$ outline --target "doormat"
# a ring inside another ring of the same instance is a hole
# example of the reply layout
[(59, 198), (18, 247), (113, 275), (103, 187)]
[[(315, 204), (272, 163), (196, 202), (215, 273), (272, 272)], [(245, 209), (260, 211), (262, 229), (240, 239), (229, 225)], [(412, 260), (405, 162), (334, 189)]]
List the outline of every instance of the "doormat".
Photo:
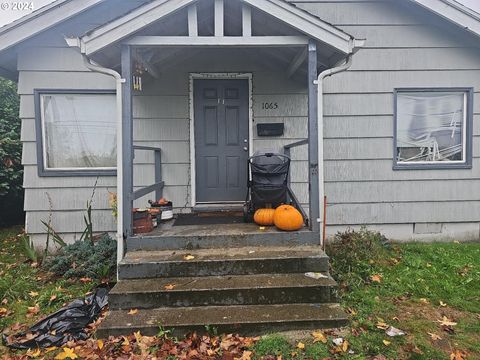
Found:
[(208, 216), (200, 216), (197, 214), (179, 214), (174, 223), (173, 226), (203, 225), (229, 224), (244, 223), (243, 216), (222, 215)]

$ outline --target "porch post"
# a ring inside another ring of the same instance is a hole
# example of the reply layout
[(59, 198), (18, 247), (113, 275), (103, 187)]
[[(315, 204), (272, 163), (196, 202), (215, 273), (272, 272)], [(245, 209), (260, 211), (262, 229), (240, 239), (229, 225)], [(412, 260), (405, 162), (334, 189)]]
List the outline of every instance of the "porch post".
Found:
[(122, 164), (123, 180), (122, 178), (123, 189), (123, 193), (120, 194), (122, 201), (123, 234), (124, 238), (132, 235), (132, 231), (133, 185), (133, 138), (132, 93), (132, 66), (131, 47), (127, 45), (122, 45), (121, 54), (121, 67), (122, 77), (126, 80), (123, 84), (122, 99)]
[(310, 228), (312, 231), (320, 233), (319, 218), (319, 197), (318, 172), (322, 170), (318, 168), (318, 118), (317, 109), (318, 105), (317, 92), (317, 86), (314, 84), (317, 79), (317, 56), (316, 43), (310, 39), (308, 46), (308, 151), (309, 173), (309, 210)]

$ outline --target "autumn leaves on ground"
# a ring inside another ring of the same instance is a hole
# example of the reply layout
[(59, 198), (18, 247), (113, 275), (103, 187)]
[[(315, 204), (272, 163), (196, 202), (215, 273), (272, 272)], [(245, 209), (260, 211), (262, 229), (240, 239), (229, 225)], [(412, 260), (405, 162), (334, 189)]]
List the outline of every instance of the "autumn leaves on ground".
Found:
[[(173, 338), (168, 329), (159, 328), (158, 336), (148, 337), (138, 333), (116, 338), (96, 339), (94, 333), (96, 324), (91, 325), (91, 339), (75, 343), (68, 343), (60, 348), (36, 349), (15, 352), (0, 346), (0, 357), (7, 359), (53, 358), (60, 359), (154, 359), (334, 359), (480, 359), (480, 244), (461, 244), (456, 242), (447, 244), (423, 244), (389, 245), (380, 235), (363, 231), (338, 235), (335, 244), (329, 247), (328, 252), (331, 257), (333, 273), (340, 285), (340, 299), (351, 318), (350, 326), (342, 329), (320, 330), (269, 335), (261, 338), (252, 338), (217, 334), (214, 327), (205, 327), (207, 335), (193, 334), (185, 338)], [(32, 265), (23, 254), (21, 244), (17, 235), (21, 228), (12, 228), (0, 231), (0, 331), (10, 334), (18, 332), (72, 300), (83, 296), (98, 284), (88, 279), (71, 280), (55, 277)]]

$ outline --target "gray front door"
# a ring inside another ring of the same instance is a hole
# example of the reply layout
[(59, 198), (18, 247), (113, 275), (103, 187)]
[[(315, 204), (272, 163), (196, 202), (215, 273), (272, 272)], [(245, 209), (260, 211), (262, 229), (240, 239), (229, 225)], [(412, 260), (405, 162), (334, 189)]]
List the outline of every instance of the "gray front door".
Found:
[(196, 202), (217, 202), (240, 201), (245, 199), (247, 184), (248, 135), (248, 80), (194, 80), (194, 117), (196, 172)]

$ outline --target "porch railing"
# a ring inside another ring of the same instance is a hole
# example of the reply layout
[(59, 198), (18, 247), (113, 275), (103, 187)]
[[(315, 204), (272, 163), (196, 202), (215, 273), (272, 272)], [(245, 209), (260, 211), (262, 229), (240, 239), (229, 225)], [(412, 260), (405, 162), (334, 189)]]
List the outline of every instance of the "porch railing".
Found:
[[(303, 217), (305, 220), (306, 225), (309, 225), (309, 220), (303, 208), (298, 200), (296, 196), (291, 189), (290, 185), (291, 183), (290, 175), (289, 173), (287, 182), (288, 186), (288, 195), (295, 206), (301, 212)], [(288, 144), (283, 147), (284, 154), (290, 158), (291, 158), (291, 149), (299, 146), (308, 144), (308, 139), (304, 139), (293, 143)]]
[(155, 147), (133, 145), (134, 152), (135, 150), (154, 151), (154, 163), (155, 171), (154, 180), (154, 184), (142, 188), (135, 191), (131, 194), (132, 198), (132, 201), (135, 200), (152, 192), (155, 192), (155, 200), (159, 200), (163, 195), (164, 182), (162, 179), (162, 175), (161, 164), (162, 166), (161, 157), (161, 148)]

